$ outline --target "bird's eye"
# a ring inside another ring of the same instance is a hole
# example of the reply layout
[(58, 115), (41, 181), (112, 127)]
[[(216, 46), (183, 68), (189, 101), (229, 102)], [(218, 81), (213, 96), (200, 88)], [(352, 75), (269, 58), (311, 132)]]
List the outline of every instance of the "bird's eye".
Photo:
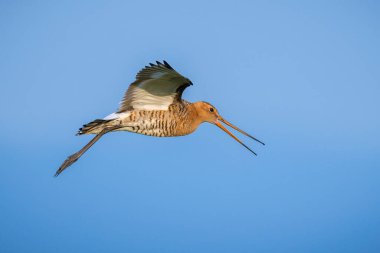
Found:
[(209, 108), (210, 113), (211, 112), (214, 112), (214, 109), (213, 108)]

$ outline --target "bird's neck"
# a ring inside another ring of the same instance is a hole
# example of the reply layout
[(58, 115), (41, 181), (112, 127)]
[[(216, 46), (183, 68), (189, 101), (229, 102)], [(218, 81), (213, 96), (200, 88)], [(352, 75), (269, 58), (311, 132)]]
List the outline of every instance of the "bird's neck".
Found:
[(197, 103), (191, 103), (188, 107), (189, 114), (189, 118), (192, 120), (189, 120), (191, 132), (195, 131), (199, 126), (201, 124), (204, 122), (205, 122), (205, 120), (199, 108)]
[(191, 133), (194, 132), (203, 121), (201, 120), (200, 120), (197, 109), (194, 103), (190, 103), (186, 101), (182, 101), (184, 102), (173, 107), (173, 112), (175, 112), (176, 117), (176, 120), (171, 123), (175, 124), (175, 129), (176, 134), (174, 135), (186, 135)]

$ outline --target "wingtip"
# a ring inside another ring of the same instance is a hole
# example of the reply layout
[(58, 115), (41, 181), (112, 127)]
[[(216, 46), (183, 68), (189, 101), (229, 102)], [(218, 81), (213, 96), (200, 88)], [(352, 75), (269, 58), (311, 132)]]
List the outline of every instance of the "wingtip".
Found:
[(164, 65), (168, 68), (172, 70), (174, 69), (170, 66), (172, 65), (169, 65), (164, 59), (163, 61)]
[(156, 61), (156, 64), (152, 63), (149, 63), (150, 66), (145, 66), (145, 68), (149, 68), (153, 67), (160, 66), (162, 65), (171, 70), (175, 70), (174, 69), (170, 64), (169, 65), (167, 61), (163, 60), (163, 63), (159, 61)]

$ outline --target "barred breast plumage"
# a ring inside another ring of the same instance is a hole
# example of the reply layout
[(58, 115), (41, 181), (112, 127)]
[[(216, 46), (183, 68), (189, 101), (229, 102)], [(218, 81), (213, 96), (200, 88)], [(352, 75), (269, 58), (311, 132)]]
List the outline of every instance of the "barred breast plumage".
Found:
[(192, 133), (195, 129), (195, 121), (194, 115), (196, 112), (189, 102), (185, 102), (170, 105), (168, 110), (154, 110), (150, 111), (140, 110), (133, 110), (128, 117), (117, 119), (106, 124), (113, 125), (117, 124), (121, 127), (114, 131), (127, 131), (151, 136), (162, 137), (183, 136)]

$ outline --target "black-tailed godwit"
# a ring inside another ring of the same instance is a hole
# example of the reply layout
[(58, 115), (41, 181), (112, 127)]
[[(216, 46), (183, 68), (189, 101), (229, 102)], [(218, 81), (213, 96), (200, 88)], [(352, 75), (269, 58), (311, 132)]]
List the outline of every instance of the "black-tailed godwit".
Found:
[(75, 162), (98, 140), (105, 134), (114, 131), (127, 131), (151, 136), (164, 137), (180, 136), (187, 135), (195, 131), (201, 123), (208, 122), (216, 125), (254, 154), (257, 154), (247, 146), (222, 125), (221, 122), (247, 136), (264, 145), (264, 143), (236, 127), (224, 119), (218, 112), (215, 107), (206, 102), (199, 102), (191, 103), (182, 99), (182, 94), (185, 89), (193, 83), (190, 80), (177, 72), (164, 60), (163, 63), (158, 62), (145, 67), (137, 74), (136, 79), (129, 87), (125, 94), (118, 111), (109, 115), (102, 119), (97, 119), (81, 127), (76, 135), (89, 134), (97, 135), (86, 145), (79, 151), (68, 157), (56, 172), (55, 176), (57, 176), (64, 170)]

